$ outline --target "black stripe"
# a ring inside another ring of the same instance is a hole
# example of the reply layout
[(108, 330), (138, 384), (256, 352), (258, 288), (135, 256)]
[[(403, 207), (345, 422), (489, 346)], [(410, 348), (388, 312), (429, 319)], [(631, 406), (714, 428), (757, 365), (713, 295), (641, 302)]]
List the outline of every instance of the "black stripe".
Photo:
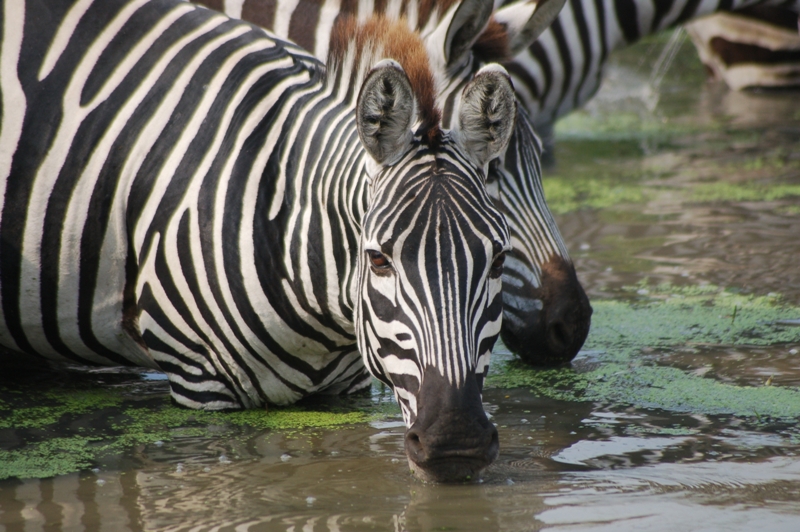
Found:
[[(600, 46), (599, 65), (603, 65), (608, 54), (607, 31), (607, 24), (604, 0), (594, 0), (595, 10), (597, 14), (599, 35)], [(602, 68), (599, 69), (602, 73)]]
[(638, 15), (637, 6), (635, 0), (615, 0), (617, 18), (625, 39), (628, 44), (635, 42), (641, 37), (638, 20)]
[(578, 33), (582, 50), (584, 61), (579, 83), (577, 85), (577, 89), (574, 94), (572, 106), (577, 108), (580, 104), (579, 97), (583, 85), (587, 78), (591, 66), (592, 50), (593, 43), (591, 41), (591, 37), (586, 19), (586, 15), (584, 11), (582, 2), (573, 2), (574, 14), (578, 28)]
[(695, 17), (695, 14), (702, 0), (688, 0), (686, 4), (678, 17), (674, 22), (673, 25), (677, 25), (687, 21)]
[(648, 33), (654, 33), (661, 28), (660, 26), (664, 17), (670, 10), (675, 1), (668, 0), (654, 0), (653, 4), (654, 6), (654, 10), (653, 19)]
[(560, 107), (569, 92), (570, 80), (574, 74), (569, 45), (565, 36), (564, 31), (559, 19), (558, 19), (550, 26), (557, 44), (559, 56), (563, 67), (564, 77), (558, 93), (558, 102), (555, 109)]

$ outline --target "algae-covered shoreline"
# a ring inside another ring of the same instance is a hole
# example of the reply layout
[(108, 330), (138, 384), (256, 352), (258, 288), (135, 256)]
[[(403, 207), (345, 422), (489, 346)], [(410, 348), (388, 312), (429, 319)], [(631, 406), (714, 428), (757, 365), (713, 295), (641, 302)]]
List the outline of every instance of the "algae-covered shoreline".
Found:
[(509, 357), (495, 364), (486, 385), (498, 387), (528, 387), (534, 394), (569, 401), (591, 401), (642, 408), (713, 415), (730, 414), (762, 420), (791, 421), (800, 419), (800, 391), (797, 387), (772, 385), (748, 386), (730, 384), (680, 368), (662, 365), (654, 352), (661, 354), (671, 349), (698, 346), (784, 346), (787, 351), (800, 346), (800, 328), (790, 324), (800, 317), (800, 308), (786, 305), (778, 295), (758, 296), (737, 294), (714, 286), (682, 287), (668, 285), (651, 286), (644, 283), (628, 289), (632, 300), (602, 300), (592, 302), (595, 309), (591, 331), (583, 350), (592, 355), (577, 359), (574, 368), (539, 370), (532, 369)]

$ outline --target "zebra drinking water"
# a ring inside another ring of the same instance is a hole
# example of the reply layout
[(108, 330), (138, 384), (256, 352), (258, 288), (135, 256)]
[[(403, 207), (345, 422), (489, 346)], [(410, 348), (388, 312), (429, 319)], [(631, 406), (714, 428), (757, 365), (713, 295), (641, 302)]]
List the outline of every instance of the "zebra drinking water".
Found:
[[(506, 223), (486, 192), (486, 170), (508, 143), (515, 121), (514, 93), (504, 69), (496, 65), (484, 66), (464, 88), (451, 130), (441, 128), (428, 56), (420, 39), (403, 25), (374, 17), (361, 24), (346, 18), (333, 28), (327, 70), (302, 50), (254, 27), (178, 0), (4, 0), (2, 13), (0, 171), (2, 194), (0, 225), (0, 346), (29, 360), (49, 359), (108, 365), (135, 364), (164, 370), (175, 402), (192, 408), (225, 409), (290, 403), (310, 394), (351, 392), (369, 386), (370, 372), (395, 390), (407, 427), (406, 448), (411, 466), (422, 477), (446, 482), (474, 476), (498, 455), (497, 431), (483, 412), (480, 393), (502, 317), (501, 277), (510, 239)], [(445, 53), (471, 45), (483, 13), (471, 4), (450, 21), (443, 36)]]

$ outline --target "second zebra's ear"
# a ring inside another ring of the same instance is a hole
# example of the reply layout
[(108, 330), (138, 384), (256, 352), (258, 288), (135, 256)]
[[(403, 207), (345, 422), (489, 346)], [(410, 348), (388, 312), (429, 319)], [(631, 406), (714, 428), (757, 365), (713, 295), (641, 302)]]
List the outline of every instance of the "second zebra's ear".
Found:
[(426, 43), (433, 43), (438, 49), (430, 51), (432, 57), (440, 57), (446, 67), (454, 65), (467, 53), (486, 27), (494, 8), (494, 0), (463, 0), (455, 6), (451, 8), (449, 13), (439, 23), (436, 29), (430, 37), (426, 39)]
[(394, 60), (384, 59), (375, 65), (369, 73), (360, 90), (356, 107), (356, 119), (359, 136), (368, 153), (380, 165), (391, 165), (407, 152), (413, 139), (412, 127), (417, 115), (415, 97), (409, 80), (401, 65)]
[(479, 70), (473, 79), (465, 88), (461, 96), (456, 133), (457, 138), (462, 147), (475, 163), (482, 167), (505, 151), (513, 131), (516, 118), (516, 100), (514, 91), (507, 72), (503, 67), (497, 64), (489, 64)]
[(508, 37), (509, 48), (512, 57), (531, 45), (556, 18), (565, 4), (567, 0), (524, 0), (505, 6), (497, 10), (494, 15), (495, 20), (505, 27)]

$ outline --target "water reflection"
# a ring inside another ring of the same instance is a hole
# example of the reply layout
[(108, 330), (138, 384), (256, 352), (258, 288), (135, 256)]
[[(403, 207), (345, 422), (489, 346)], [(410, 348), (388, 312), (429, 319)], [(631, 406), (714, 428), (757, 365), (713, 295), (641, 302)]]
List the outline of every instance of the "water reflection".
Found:
[[(301, 431), (293, 434), (265, 431), (234, 438), (186, 437), (140, 446), (135, 451), (136, 467), (108, 467), (44, 480), (0, 480), (0, 524), (6, 531), (70, 530), (166, 530), (170, 531), (249, 530), (491, 530), (584, 529), (615, 526), (624, 530), (660, 530), (691, 529), (691, 519), (711, 519), (717, 525), (743, 531), (756, 514), (779, 529), (796, 517), (796, 497), (800, 492), (800, 462), (794, 456), (800, 444), (791, 432), (752, 430), (736, 418), (655, 412), (589, 403), (575, 403), (538, 398), (523, 389), (490, 391), (485, 394), (502, 439), (502, 454), (480, 483), (452, 486), (429, 485), (416, 481), (408, 471), (402, 447), (402, 424), (391, 421), (334, 430)], [(730, 521), (729, 514), (745, 507), (758, 509), (744, 518)]]
[(545, 497), (545, 503), (549, 508), (535, 517), (546, 525), (543, 530), (639, 531), (644, 530), (699, 530), (748, 531), (758, 529), (773, 531), (795, 531), (800, 518), (800, 510), (796, 503), (800, 490), (800, 463), (795, 459), (781, 458), (751, 463), (727, 463), (724, 468), (712, 463), (667, 464), (590, 474), (569, 474), (559, 483), (567, 487)]

